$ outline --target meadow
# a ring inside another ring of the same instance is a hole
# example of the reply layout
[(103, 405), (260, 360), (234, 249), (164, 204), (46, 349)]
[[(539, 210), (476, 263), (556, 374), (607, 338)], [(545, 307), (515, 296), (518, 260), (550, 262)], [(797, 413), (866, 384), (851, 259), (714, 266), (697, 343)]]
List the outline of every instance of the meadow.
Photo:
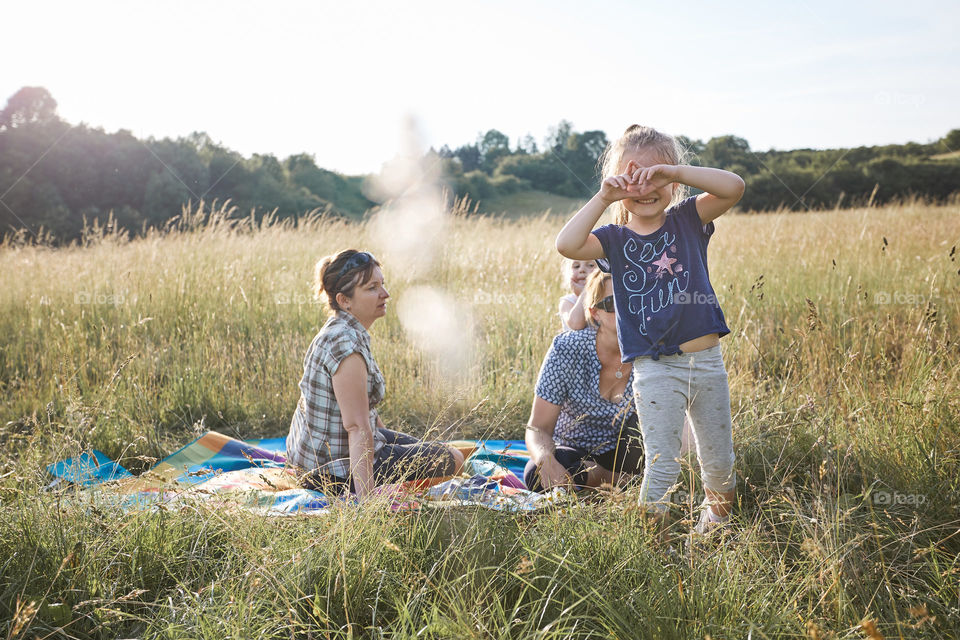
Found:
[(469, 438), (521, 438), (541, 360), (559, 326), (560, 258), (552, 245), (563, 218), (551, 215), (506, 220), (452, 212), (416, 261), (392, 248), (390, 219), (356, 224), (318, 216), (292, 223), (231, 219), (227, 208), (189, 212), (170, 229), (133, 240), (114, 230), (94, 226), (75, 246), (54, 248), (8, 239), (0, 248), (0, 613), (0, 636), (34, 638), (927, 638), (960, 636), (960, 256), (960, 205), (905, 204), (806, 213), (726, 214), (710, 243), (711, 276), (732, 333), (721, 342), (730, 377), (739, 483), (734, 523), (705, 542), (687, 536), (699, 486), (692, 469), (681, 477), (682, 496), (665, 537), (643, 519), (634, 487), (529, 516), (463, 509), (394, 513), (376, 503), (335, 509), (325, 517), (280, 519), (198, 508), (133, 513), (85, 504), (69, 491), (45, 491), (44, 465), (95, 447), (137, 473), (210, 428), (243, 439), (286, 435), (305, 351), (325, 315), (309, 291), (315, 261), (343, 247), (369, 248), (381, 261), (393, 300), (387, 317), (373, 326), (373, 349), (387, 381), (384, 422), (412, 433)]

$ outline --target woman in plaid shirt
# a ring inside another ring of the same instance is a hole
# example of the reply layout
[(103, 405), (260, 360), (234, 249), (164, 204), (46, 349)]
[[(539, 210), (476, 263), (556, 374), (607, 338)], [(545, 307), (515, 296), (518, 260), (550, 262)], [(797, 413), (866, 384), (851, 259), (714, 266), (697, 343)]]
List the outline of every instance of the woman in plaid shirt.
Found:
[(313, 340), (304, 358), (304, 373), (299, 385), (301, 392), (286, 442), (287, 464), (302, 472), (301, 483), (307, 488), (340, 494), (349, 487), (362, 498), (378, 484), (457, 474), (463, 462), (463, 454), (439, 442), (426, 442), (385, 428), (375, 408), (385, 396), (384, 378), (370, 351), (369, 327), (386, 312), (387, 293), (380, 265), (370, 253), (353, 250), (345, 250), (321, 260), (316, 267), (316, 292), (334, 312)]

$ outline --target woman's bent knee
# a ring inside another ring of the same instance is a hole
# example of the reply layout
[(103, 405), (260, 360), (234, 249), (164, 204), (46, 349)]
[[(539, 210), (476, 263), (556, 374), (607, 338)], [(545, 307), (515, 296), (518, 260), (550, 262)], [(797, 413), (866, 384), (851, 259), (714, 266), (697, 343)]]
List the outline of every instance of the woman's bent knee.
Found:
[(459, 474), (465, 461), (465, 457), (461, 451), (451, 446), (447, 446), (447, 449), (452, 460), (453, 467), (450, 473), (444, 475), (455, 475)]

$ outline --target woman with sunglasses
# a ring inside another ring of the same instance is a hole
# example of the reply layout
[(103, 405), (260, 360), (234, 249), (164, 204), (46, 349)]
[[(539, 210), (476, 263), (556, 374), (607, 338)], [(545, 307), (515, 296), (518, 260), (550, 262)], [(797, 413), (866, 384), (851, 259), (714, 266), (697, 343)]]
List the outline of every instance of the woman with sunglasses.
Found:
[(559, 486), (571, 488), (596, 487), (604, 483), (617, 483), (643, 471), (643, 451), (635, 408), (631, 398), (632, 366), (621, 362), (613, 303), (613, 288), (610, 274), (595, 269), (586, 280), (583, 296), (588, 326), (582, 330), (566, 332), (556, 336), (545, 358), (540, 371), (525, 439), (530, 456), (524, 475), (525, 484), (532, 490), (543, 491)]
[(336, 494), (351, 490), (362, 498), (376, 486), (388, 483), (453, 475), (459, 472), (464, 457), (460, 452), (439, 442), (425, 442), (408, 435), (386, 429), (375, 408), (383, 399), (385, 391), (384, 378), (370, 350), (369, 327), (386, 313), (387, 293), (380, 264), (370, 253), (350, 249), (322, 259), (316, 264), (315, 288), (316, 296), (328, 305), (333, 313), (313, 340), (305, 355), (303, 375), (299, 385), (301, 393), (286, 442), (287, 465), (299, 470), (302, 487)]

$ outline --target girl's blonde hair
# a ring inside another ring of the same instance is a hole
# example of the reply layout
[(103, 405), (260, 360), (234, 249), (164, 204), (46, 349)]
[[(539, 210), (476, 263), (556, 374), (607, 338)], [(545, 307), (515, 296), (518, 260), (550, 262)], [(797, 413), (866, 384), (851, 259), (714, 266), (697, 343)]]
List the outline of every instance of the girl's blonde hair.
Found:
[[(677, 165), (686, 163), (688, 154), (672, 136), (660, 132), (650, 127), (634, 124), (627, 128), (620, 138), (608, 145), (599, 161), (602, 171), (601, 181), (620, 174), (623, 156), (628, 151), (638, 151), (642, 149), (652, 149), (663, 164)], [(622, 202), (618, 201), (613, 206), (614, 223), (623, 226), (628, 222), (629, 214)], [(673, 194), (671, 205), (677, 204), (686, 197), (686, 185), (678, 185)]]
[(596, 327), (597, 325), (589, 311), (598, 304), (605, 296), (605, 286), (607, 281), (611, 280), (611, 273), (602, 271), (597, 267), (587, 278), (584, 288), (584, 294), (583, 299), (585, 319), (590, 326)]

